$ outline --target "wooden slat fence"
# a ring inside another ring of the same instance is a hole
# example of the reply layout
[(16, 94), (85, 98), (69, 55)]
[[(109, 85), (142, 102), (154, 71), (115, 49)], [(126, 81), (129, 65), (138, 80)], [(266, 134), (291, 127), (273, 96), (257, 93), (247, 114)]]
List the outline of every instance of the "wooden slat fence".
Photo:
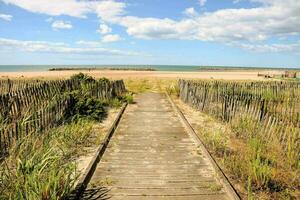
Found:
[(228, 122), (237, 117), (248, 116), (255, 120), (263, 126), (263, 137), (267, 140), (276, 137), (286, 150), (292, 145), (300, 153), (300, 82), (236, 82), (214, 81), (201, 81), (179, 80), (180, 97), (182, 101), (197, 109), (214, 116), (224, 121)]
[[(60, 124), (67, 111), (74, 100), (71, 92), (81, 88), (81, 82), (74, 80), (61, 80), (59, 81), (51, 81), (24, 86), (22, 85), (19, 90), (16, 90), (12, 92), (0, 95), (0, 157), (7, 154), (9, 146), (14, 142), (29, 134), (46, 130)], [(125, 92), (124, 82), (121, 80), (107, 82), (86, 84), (87, 89), (92, 95), (92, 96), (102, 100), (107, 100), (119, 96)]]
[(30, 87), (36, 85), (41, 84), (46, 81), (38, 80), (16, 80), (4, 79), (0, 79), (0, 94), (6, 94)]

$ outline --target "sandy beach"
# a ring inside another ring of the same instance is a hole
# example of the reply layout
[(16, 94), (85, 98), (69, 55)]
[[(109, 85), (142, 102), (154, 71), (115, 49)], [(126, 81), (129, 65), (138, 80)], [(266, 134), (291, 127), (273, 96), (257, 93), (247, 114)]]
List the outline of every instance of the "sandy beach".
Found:
[[(182, 78), (193, 79), (200, 79), (237, 80), (266, 80), (262, 77), (258, 77), (258, 73), (263, 73), (260, 71), (218, 71), (196, 72), (177, 72), (155, 71), (126, 71), (106, 70), (94, 71), (82, 70), (80, 71), (46, 71), (24, 72), (0, 72), (0, 78), (5, 79), (7, 78), (16, 79), (63, 79), (68, 78), (74, 74), (81, 72), (85, 73), (97, 78), (102, 77), (106, 77), (112, 79), (117, 79), (124, 78), (122, 79), (139, 78), (148, 78), (171, 79), (178, 79)], [(264, 73), (276, 74), (280, 74), (280, 71), (265, 71)]]

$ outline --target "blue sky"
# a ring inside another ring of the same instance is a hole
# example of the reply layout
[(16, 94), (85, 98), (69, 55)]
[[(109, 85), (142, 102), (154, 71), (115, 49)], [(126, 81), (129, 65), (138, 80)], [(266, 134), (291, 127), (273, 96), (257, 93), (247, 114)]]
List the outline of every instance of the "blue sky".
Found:
[(300, 67), (300, 0), (128, 0), (124, 1), (116, 0), (83, 1), (71, 0), (0, 0), (0, 64), (78, 64), (137, 64), (196, 65), (257, 66), (288, 67)]

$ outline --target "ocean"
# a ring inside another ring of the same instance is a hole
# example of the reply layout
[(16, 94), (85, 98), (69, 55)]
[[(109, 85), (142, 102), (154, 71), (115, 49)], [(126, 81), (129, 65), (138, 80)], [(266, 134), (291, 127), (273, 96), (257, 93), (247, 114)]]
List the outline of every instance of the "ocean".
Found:
[(0, 72), (12, 72), (29, 71), (27, 72), (34, 71), (47, 71), (51, 68), (149, 68), (154, 69), (158, 71), (198, 71), (200, 67), (198, 66), (185, 66), (165, 65), (0, 65)]
[(19, 72), (28, 71), (26, 72), (35, 71), (47, 71), (51, 68), (149, 68), (154, 69), (157, 71), (178, 71), (189, 72), (204, 71), (215, 70), (213, 71), (222, 70), (227, 70), (234, 69), (238, 70), (263, 69), (271, 69), (276, 70), (281, 69), (288, 70), (299, 70), (299, 68), (278, 68), (250, 67), (237, 67), (215, 66), (204, 66), (172, 65), (0, 65), (0, 72)]

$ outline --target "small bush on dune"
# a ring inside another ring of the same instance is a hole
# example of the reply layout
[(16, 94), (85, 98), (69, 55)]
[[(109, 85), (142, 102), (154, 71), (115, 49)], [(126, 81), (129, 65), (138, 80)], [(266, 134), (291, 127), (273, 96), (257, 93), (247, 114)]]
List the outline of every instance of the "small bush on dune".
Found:
[(96, 80), (92, 77), (82, 73), (71, 76), (71, 80), (77, 80), (81, 82), (81, 89), (76, 90), (66, 95), (71, 95), (73, 102), (69, 109), (66, 113), (66, 118), (72, 121), (76, 121), (80, 119), (84, 119), (100, 121), (106, 117), (107, 113), (107, 107), (111, 106), (116, 108), (120, 107), (125, 100), (129, 103), (134, 100), (130, 96), (116, 97), (112, 99), (108, 100), (100, 100), (96, 98), (91, 95), (91, 89), (93, 86), (97, 86), (96, 83), (103, 85), (109, 85), (110, 83), (109, 79), (105, 78), (101, 78), (98, 80)]
[[(84, 118), (84, 119), (100, 121), (105, 118), (107, 114), (106, 111), (106, 107), (108, 106), (105, 102), (105, 101), (100, 100), (92, 96), (90, 91), (91, 91), (87, 84), (90, 83), (96, 83), (96, 80), (89, 76), (82, 73), (78, 73), (80, 74), (72, 75), (71, 79), (80, 81), (82, 83), (81, 85), (81, 89), (76, 90), (66, 94), (66, 95), (70, 95), (73, 101), (65, 115), (66, 119), (69, 120), (73, 121), (77, 121)], [(104, 78), (103, 78), (98, 81), (102, 84), (108, 84), (110, 83), (108, 79)]]
[(109, 79), (108, 79), (104, 77), (102, 78), (101, 78), (97, 81), (101, 84), (109, 84), (110, 83)]
[(81, 73), (77, 73), (79, 74), (76, 74), (70, 77), (72, 78), (69, 79), (78, 81), (80, 82), (83, 83), (93, 83), (97, 81), (92, 77), (88, 75)]
[(71, 115), (72, 120), (75, 121), (79, 119), (84, 118), (92, 120), (101, 121), (107, 115), (104, 103), (98, 99), (86, 97), (83, 97), (76, 99), (76, 101), (70, 112), (72, 113)]

